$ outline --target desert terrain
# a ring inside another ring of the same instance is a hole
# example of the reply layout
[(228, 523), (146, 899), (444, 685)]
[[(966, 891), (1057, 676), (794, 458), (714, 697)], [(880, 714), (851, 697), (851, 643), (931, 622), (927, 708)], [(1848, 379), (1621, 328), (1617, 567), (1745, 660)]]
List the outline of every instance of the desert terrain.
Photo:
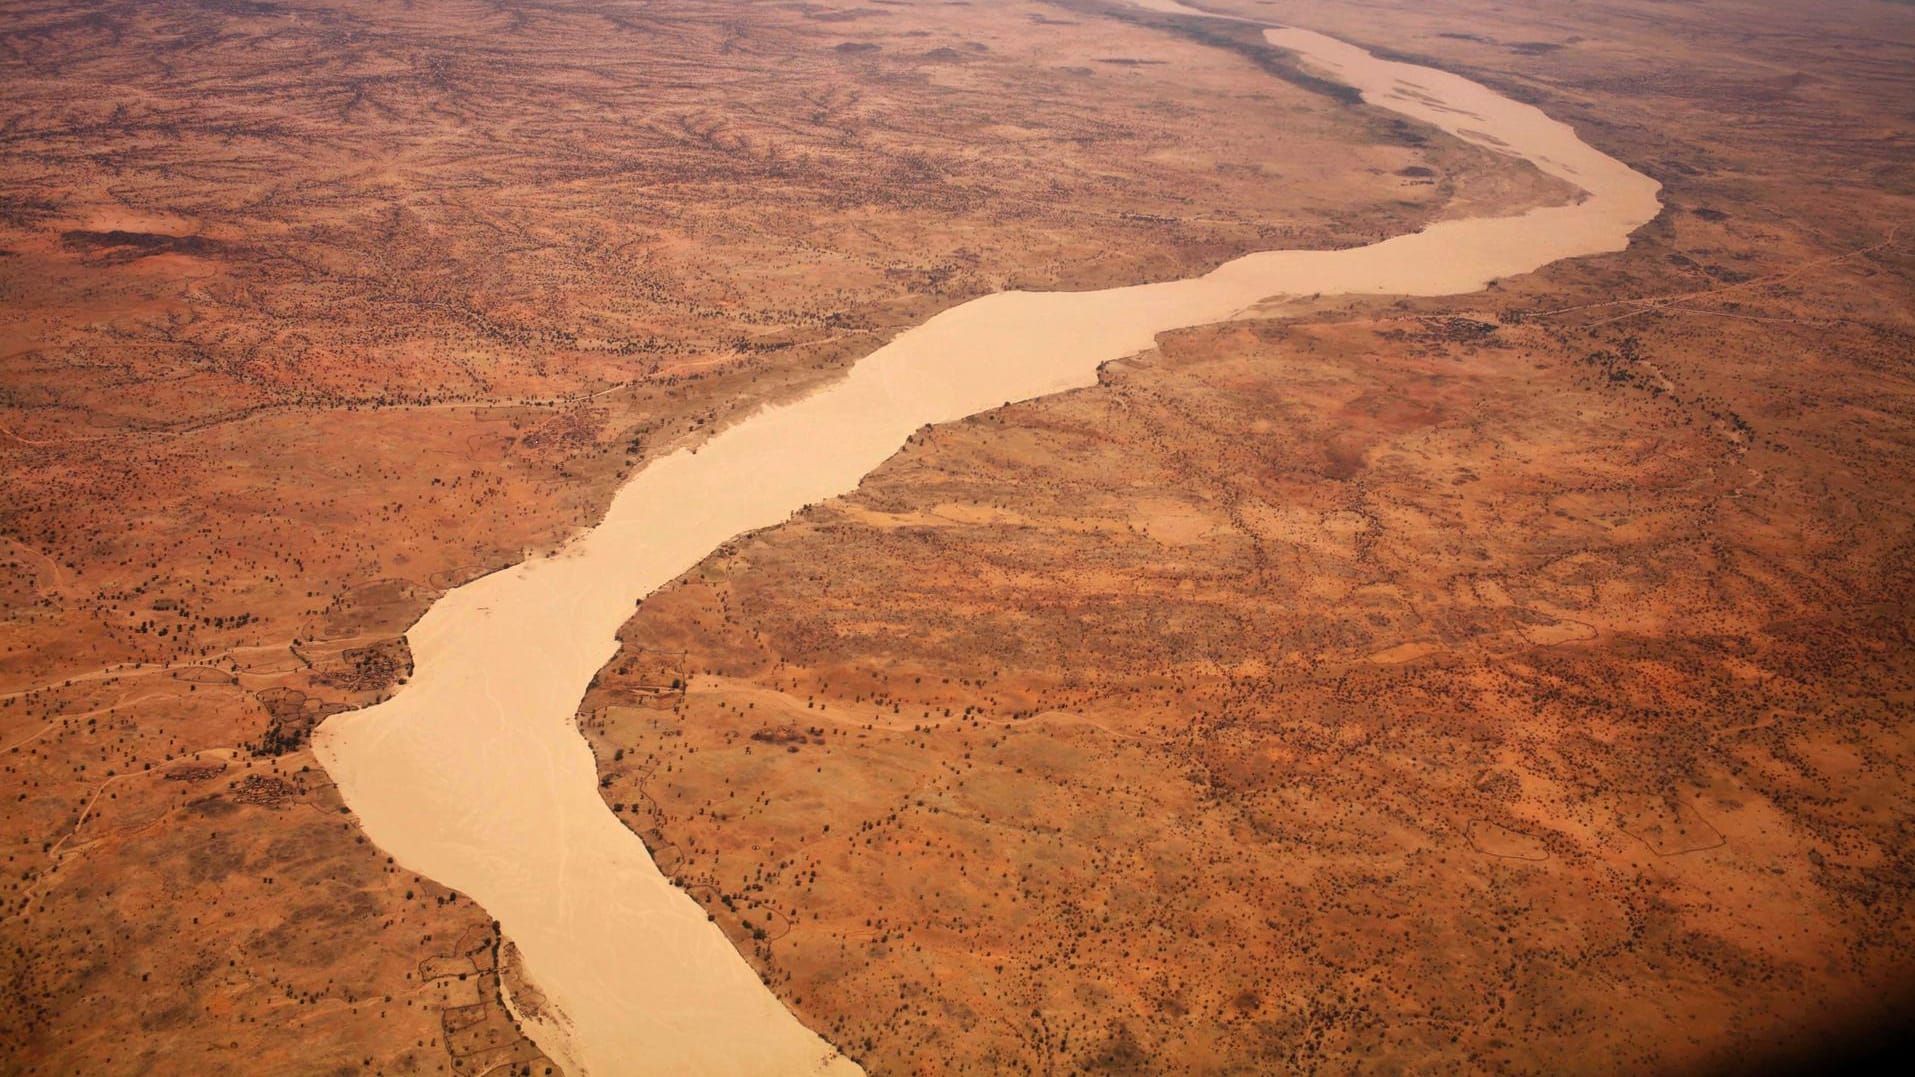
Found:
[(1337, 245), (1409, 231), (1428, 220), (1561, 196), (1534, 170), (1346, 108), (1202, 40), (1040, 5), (928, 9), (702, 5), (15, 4), (3, 7), (7, 137), (0, 165), (0, 565), (0, 736), (11, 781), (0, 1041), (5, 1069), (35, 1072), (477, 1072), (543, 1066), (500, 1005), (491, 921), (468, 901), (400, 870), (363, 839), (305, 742), (324, 715), (388, 696), (408, 675), (402, 631), (446, 588), (558, 542), (601, 512), (617, 482), (656, 455), (814, 385), (928, 313), (1003, 286), (1082, 287), (1184, 276), (1251, 249)]
[[(1572, 121), (1592, 141), (1663, 180), (1667, 209), (1624, 254), (1565, 263), (1465, 299), (1272, 304), (1265, 318), (1165, 335), (1154, 352), (1106, 367), (1099, 386), (929, 430), (849, 495), (731, 544), (641, 608), (580, 715), (598, 750), (605, 796), (808, 1022), (875, 1072), (1764, 1071), (1838, 1059), (1904, 1014), (1910, 980), (1910, 544), (1911, 164), (1907, 11), (1855, 4), (1812, 36), (1764, 5), (1583, 5), (1503, 28), (1472, 5), (1236, 4), (1474, 76)], [(1695, 60), (1673, 71), (1656, 43), (1673, 36)]]
[[(578, 714), (598, 754), (603, 796), (804, 1022), (872, 1071), (1259, 1071), (1292, 1068), (1688, 1069), (1786, 1057), (1892, 1005), (1908, 980), (1910, 254), (1910, 8), (1878, 1), (1829, 4), (1812, 33), (1773, 4), (1609, 2), (1541, 11), (1444, 2), (1216, 4), (1467, 75), (1542, 108), (1665, 185), (1666, 212), (1625, 253), (1560, 265), (1463, 300), (1287, 301), (1246, 322), (1173, 334), (1084, 390), (933, 429), (851, 495), (730, 545), (641, 608)], [(485, 912), (371, 846), (307, 747), (325, 715), (390, 697), (412, 668), (402, 634), (439, 593), (573, 534), (647, 461), (827, 382), (898, 332), (971, 297), (1006, 288), (1079, 289), (1187, 277), (1254, 249), (1353, 246), (1451, 219), (1562, 201), (1568, 189), (1519, 163), (1368, 110), (1230, 26), (1077, 0), (1064, 4), (6, 4), (0, 212), (0, 759), (17, 793), (6, 812), (0, 1068), (22, 1072), (537, 1072), (548, 1067), (501, 1000), (515, 957)]]
[(751, 416), (701, 443), (653, 461), (619, 489), (603, 519), (559, 549), (448, 591), (406, 633), (413, 675), (396, 697), (328, 720), (313, 732), (313, 750), (368, 837), (404, 866), (468, 894), (496, 918), (543, 997), (528, 1034), (569, 1072), (846, 1073), (844, 1054), (795, 1021), (699, 905), (661, 873), (644, 844), (599, 796), (595, 756), (576, 723), (576, 706), (619, 646), (616, 631), (640, 602), (731, 539), (848, 491), (926, 428), (1096, 383), (1099, 368), (1152, 348), (1161, 333), (1226, 320), (1279, 294), (1462, 295), (1563, 258), (1625, 250), (1631, 234), (1660, 214), (1659, 183), (1582, 142), (1568, 126), (1453, 73), (1375, 57), (1345, 42), (1293, 28), (1266, 28), (1259, 39), (1334, 77), (1374, 107), (1525, 161), (1580, 192), (1564, 205), (1536, 207), (1520, 215), (1443, 220), (1415, 233), (1338, 251), (1257, 251), (1191, 279), (1083, 291), (1003, 292), (962, 303), (902, 333), (813, 395)]

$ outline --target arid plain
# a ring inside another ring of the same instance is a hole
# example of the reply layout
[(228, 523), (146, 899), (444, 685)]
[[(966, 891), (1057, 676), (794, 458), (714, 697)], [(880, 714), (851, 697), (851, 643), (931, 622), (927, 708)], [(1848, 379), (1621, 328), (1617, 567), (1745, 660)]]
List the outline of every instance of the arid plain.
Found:
[[(1665, 186), (1666, 210), (1625, 253), (1560, 265), (1462, 300), (1283, 302), (1247, 321), (1171, 334), (1088, 389), (931, 430), (849, 496), (732, 544), (640, 609), (579, 715), (600, 756), (602, 793), (804, 1021), (874, 1072), (1697, 1068), (1778, 1057), (1900, 997), (1909, 975), (1910, 258), (1913, 11), (1880, 1), (1828, 4), (1812, 32), (1776, 5), (1611, 3), (1518, 10), (1445, 2), (1220, 4), (1466, 74), (1545, 109)], [(499, 1001), (512, 953), (472, 902), (402, 870), (366, 842), (304, 745), (316, 721), (399, 688), (410, 667), (402, 633), (437, 593), (589, 524), (632, 469), (769, 401), (801, 394), (933, 311), (1000, 288), (1084, 288), (1188, 276), (1252, 249), (1359, 245), (1445, 217), (1512, 212), (1569, 195), (1530, 168), (1361, 107), (1224, 23), (1076, 4), (5, 5), (6, 139), (0, 162), (1, 763), (9, 777), (0, 1065), (36, 1072), (535, 1072), (544, 1065)]]

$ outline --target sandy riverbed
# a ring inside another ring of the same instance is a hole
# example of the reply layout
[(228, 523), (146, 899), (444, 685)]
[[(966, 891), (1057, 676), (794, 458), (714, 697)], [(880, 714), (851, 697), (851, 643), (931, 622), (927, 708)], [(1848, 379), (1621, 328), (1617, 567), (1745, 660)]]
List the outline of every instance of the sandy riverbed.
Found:
[(615, 633), (639, 599), (693, 566), (725, 540), (851, 488), (918, 429), (1019, 400), (1093, 383), (1098, 365), (1148, 348), (1162, 331), (1223, 320), (1272, 295), (1456, 294), (1569, 257), (1619, 250), (1659, 209), (1657, 183), (1584, 144), (1569, 127), (1458, 76), (1381, 60), (1323, 35), (1287, 29), (1265, 31), (1269, 42), (1301, 54), (1312, 68), (1362, 91), (1366, 101), (1529, 161), (1588, 192), (1577, 204), (1507, 217), (1442, 222), (1420, 232), (1353, 250), (1255, 253), (1193, 280), (1081, 293), (999, 293), (948, 310), (861, 361), (842, 381), (798, 403), (765, 411), (705, 444), (654, 462), (620, 489), (604, 521), (553, 556), (524, 563), (447, 593), (408, 634), (416, 665), (411, 683), (387, 704), (328, 720), (314, 738), (319, 755), (370, 837), (407, 868), (471, 895), (503, 924), (549, 1004), (527, 1031), (571, 1073), (852, 1073), (858, 1068), (793, 1018), (696, 904), (662, 877), (642, 844), (599, 799), (593, 756), (573, 721), (590, 678), (616, 651)]

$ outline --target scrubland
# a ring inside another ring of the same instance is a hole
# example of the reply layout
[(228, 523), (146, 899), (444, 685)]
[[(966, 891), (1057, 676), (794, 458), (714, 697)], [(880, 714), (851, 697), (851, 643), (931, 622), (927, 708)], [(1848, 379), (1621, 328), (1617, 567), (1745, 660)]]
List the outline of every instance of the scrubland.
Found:
[(0, 1068), (32, 1072), (539, 1072), (546, 1064), (515, 1029), (497, 984), (510, 956), (481, 909), (390, 862), (359, 835), (305, 744), (313, 723), (401, 688), (410, 668), (402, 632), (446, 588), (555, 544), (594, 519), (624, 475), (760, 406), (807, 390), (933, 311), (1001, 287), (1080, 288), (1185, 276), (1252, 249), (1363, 243), (1437, 218), (1564, 197), (1534, 170), (1353, 107), (1207, 33), (1048, 5), (390, 4), (386, 3), (0, 4), (5, 144), (0, 157), (0, 756), (14, 794), (0, 820), (8, 876), (0, 886)]
[(1914, 149), (1907, 135), (1909, 16), (1891, 4), (1834, 5), (1815, 29), (1762, 4), (1614, 4), (1516, 10), (1448, 1), (1425, 5), (1231, 4), (1482, 79), (1575, 124), (1589, 141), (1664, 181), (1667, 210), (1622, 254), (1565, 263), (1460, 300), (1279, 301), (1240, 322), (1164, 335), (1155, 351), (1106, 367), (1098, 386), (925, 431), (853, 493), (735, 542), (643, 605), (580, 714), (600, 756), (604, 795), (803, 1018), (876, 1072), (1713, 1071), (1789, 1065), (1895, 1027), (1910, 985), (1911, 491)]

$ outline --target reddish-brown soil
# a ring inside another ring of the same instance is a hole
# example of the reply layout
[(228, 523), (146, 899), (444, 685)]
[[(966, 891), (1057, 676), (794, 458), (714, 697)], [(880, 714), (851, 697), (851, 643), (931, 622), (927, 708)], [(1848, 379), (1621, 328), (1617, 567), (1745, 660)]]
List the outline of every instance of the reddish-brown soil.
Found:
[(1107, 367), (1101, 385), (926, 432), (852, 494), (731, 544), (641, 608), (580, 715), (600, 754), (606, 796), (802, 1016), (876, 1072), (1749, 1071), (1899, 1020), (1915, 968), (1910, 835), (1915, 551), (1910, 430), (1915, 428), (1915, 154), (1906, 116), (1915, 28), (1908, 7), (1857, 2), (1818, 8), (1818, 26), (1774, 5), (1609, 3), (1522, 9), (1457, 0), (1437, 4), (1231, 3), (1471, 74), (1575, 123), (1595, 143), (1665, 181), (1668, 210), (1624, 254), (1564, 264), (1463, 300), (1273, 305), (1260, 320), (1166, 335), (1155, 352)]
[(631, 469), (768, 401), (803, 391), (935, 310), (1000, 287), (1088, 287), (1189, 275), (1248, 249), (1366, 242), (1436, 217), (1561, 198), (1534, 170), (1353, 108), (1212, 40), (1047, 4), (778, 6), (704, 2), (398, 5), (361, 1), (0, 3), (0, 550), (0, 762), (12, 794), (0, 819), (0, 1068), (12, 1072), (485, 1072), (545, 1066), (500, 1008), (490, 920), (469, 902), (400, 871), (360, 837), (304, 745), (314, 722), (393, 690), (408, 672), (401, 633), (437, 593), (587, 525)]

